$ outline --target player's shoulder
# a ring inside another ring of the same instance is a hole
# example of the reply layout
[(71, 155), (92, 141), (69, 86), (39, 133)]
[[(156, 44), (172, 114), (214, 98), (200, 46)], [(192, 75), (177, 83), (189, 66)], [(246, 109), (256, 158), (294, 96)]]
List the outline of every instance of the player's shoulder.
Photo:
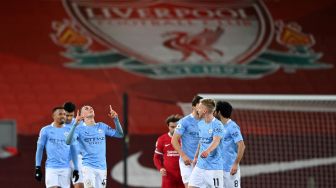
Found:
[(216, 118), (214, 118), (213, 123), (214, 125), (218, 126), (222, 126), (223, 125), (221, 121)]
[(181, 118), (178, 122), (178, 124), (182, 124), (185, 120), (187, 117), (188, 116), (185, 116)]
[(159, 141), (161, 141), (165, 139), (165, 137), (166, 133), (161, 135), (156, 139)]
[(159, 142), (171, 142), (172, 137), (169, 136), (168, 133), (163, 133), (165, 134), (160, 135), (157, 140)]
[(44, 132), (48, 131), (54, 127), (50, 124), (48, 125), (46, 125), (41, 128), (40, 132)]
[(185, 123), (187, 116), (184, 116), (184, 117), (180, 119), (177, 123), (177, 125), (176, 129), (179, 129), (183, 127), (181, 126), (185, 127), (186, 126)]
[(159, 137), (159, 138), (164, 139), (171, 139), (171, 135), (170, 137), (168, 133), (165, 133), (160, 136)]
[(98, 122), (97, 121), (96, 126), (101, 128), (104, 127), (108, 127), (110, 126), (103, 122)]
[(188, 125), (188, 123), (193, 121), (196, 119), (190, 114), (183, 117), (183, 118), (179, 120), (179, 123)]
[(239, 125), (234, 121), (231, 119), (228, 123), (228, 127), (231, 128), (239, 128), (240, 129)]
[(181, 119), (185, 120), (189, 120), (189, 121), (195, 118), (191, 115), (193, 114), (189, 114), (185, 116)]

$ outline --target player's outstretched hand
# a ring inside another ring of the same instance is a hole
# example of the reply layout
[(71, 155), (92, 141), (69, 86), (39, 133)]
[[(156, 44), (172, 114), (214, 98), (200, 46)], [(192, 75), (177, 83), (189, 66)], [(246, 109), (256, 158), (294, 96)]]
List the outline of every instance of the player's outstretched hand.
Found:
[(114, 119), (114, 118), (118, 117), (118, 114), (113, 110), (111, 105), (109, 105), (110, 111), (108, 115), (112, 118)]
[(79, 110), (77, 110), (77, 112), (75, 120), (75, 125), (77, 126), (82, 119), (83, 121), (83, 116), (79, 114)]
[(40, 182), (41, 182), (42, 178), (43, 174), (42, 176), (42, 171), (40, 166), (36, 166), (35, 171), (35, 179)]
[(74, 182), (77, 182), (79, 178), (79, 174), (78, 170), (74, 170), (73, 173)]

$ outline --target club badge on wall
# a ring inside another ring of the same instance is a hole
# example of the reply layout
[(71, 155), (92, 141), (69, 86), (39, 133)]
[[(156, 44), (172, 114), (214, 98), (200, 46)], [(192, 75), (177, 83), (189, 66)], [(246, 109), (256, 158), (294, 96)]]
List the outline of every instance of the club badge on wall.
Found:
[[(288, 72), (294, 72), (298, 69), (318, 69), (333, 67), (329, 64), (318, 62), (324, 54), (315, 52), (312, 47), (315, 43), (313, 35), (304, 33), (297, 23), (285, 23), (281, 20), (274, 22), (267, 8), (262, 1), (252, 0), (241, 0), (235, 1), (229, 0), (214, 2), (204, 2), (176, 1), (172, 2), (156, 1), (137, 1), (131, 2), (127, 1), (121, 2), (112, 1), (92, 2), (77, 0), (64, 0), (63, 4), (72, 20), (54, 21), (52, 25), (53, 31), (51, 37), (56, 44), (64, 47), (66, 51), (62, 54), (73, 61), (64, 64), (67, 68), (90, 69), (120, 68), (135, 74), (138, 74), (157, 79), (168, 79), (190, 77), (227, 77), (241, 79), (257, 79), (275, 72), (281, 68)], [(93, 41), (102, 44), (106, 49), (102, 51), (95, 50), (90, 48)], [(274, 49), (270, 46), (273, 42), (283, 48)]]

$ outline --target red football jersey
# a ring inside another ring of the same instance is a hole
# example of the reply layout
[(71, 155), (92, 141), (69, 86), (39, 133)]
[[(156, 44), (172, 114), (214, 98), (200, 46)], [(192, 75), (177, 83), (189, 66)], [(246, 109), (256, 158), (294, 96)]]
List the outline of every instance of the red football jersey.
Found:
[(179, 177), (180, 176), (179, 161), (179, 157), (180, 157), (178, 153), (173, 147), (171, 143), (171, 136), (169, 136), (169, 132), (161, 136), (157, 139), (155, 152), (154, 155), (154, 163), (157, 169), (159, 170), (164, 167), (167, 171), (167, 172), (174, 176)]

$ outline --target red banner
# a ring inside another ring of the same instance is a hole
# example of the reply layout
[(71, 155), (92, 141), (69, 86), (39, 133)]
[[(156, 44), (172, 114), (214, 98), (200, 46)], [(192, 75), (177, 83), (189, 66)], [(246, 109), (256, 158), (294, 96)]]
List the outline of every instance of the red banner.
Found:
[(196, 93), (309, 94), (336, 94), (335, 79), (335, 39), (336, 27), (330, 22), (335, 16), (335, 4), (332, 0), (312, 1), (257, 1), (251, 0), (229, 1), (122, 1), (80, 1), (76, 0), (52, 1), (14, 1), (3, 2), (0, 19), (2, 24), (0, 51), (1, 70), (0, 118), (17, 120), (19, 134), (36, 134), (42, 126), (49, 123), (51, 108), (71, 99), (78, 105), (90, 104), (96, 109), (97, 120), (109, 122), (106, 113), (110, 103), (122, 117), (122, 93), (128, 93), (130, 97), (129, 129), (131, 134), (143, 134), (160, 133), (165, 131), (164, 120), (170, 114), (182, 113), (177, 102), (189, 102)]

